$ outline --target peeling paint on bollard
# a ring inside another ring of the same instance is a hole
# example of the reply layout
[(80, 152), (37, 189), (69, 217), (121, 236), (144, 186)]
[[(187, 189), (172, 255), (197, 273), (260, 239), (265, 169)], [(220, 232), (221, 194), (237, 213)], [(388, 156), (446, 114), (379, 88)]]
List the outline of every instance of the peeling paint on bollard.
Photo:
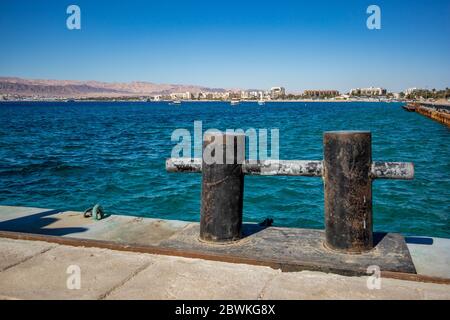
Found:
[(393, 179), (406, 180), (410, 180), (414, 178), (414, 167), (413, 163), (391, 162), (373, 162), (371, 168), (371, 177), (375, 179), (375, 178), (382, 179)]
[(297, 160), (267, 160), (265, 161), (260, 161), (254, 162), (248, 161), (244, 164), (243, 168), (244, 174), (254, 175), (277, 176), (300, 176), (321, 177), (323, 170), (323, 161), (313, 161), (305, 160), (307, 161)]
[[(300, 176), (321, 177), (323, 170), (323, 161), (307, 160), (276, 160), (254, 161), (248, 161), (248, 160), (243, 163), (242, 168), (244, 174), (251, 175), (280, 176)], [(171, 158), (166, 160), (166, 171), (171, 172), (198, 173), (202, 172), (202, 160), (197, 158), (192, 159), (188, 158)]]
[[(247, 160), (242, 167), (244, 174), (249, 175), (280, 176), (300, 176), (319, 177), (323, 176), (323, 161), (311, 160), (281, 160), (249, 161)], [(415, 171), (413, 163), (403, 162), (385, 162), (377, 161), (372, 163), (371, 167), (370, 176), (373, 179), (385, 179), (408, 180), (413, 180)], [(202, 173), (202, 161), (198, 158), (170, 158), (166, 160), (166, 171), (176, 173)]]
[(173, 172), (173, 173), (177, 172), (190, 173), (200, 173), (202, 170), (202, 160), (199, 158), (170, 158), (166, 160), (166, 170), (169, 172)]

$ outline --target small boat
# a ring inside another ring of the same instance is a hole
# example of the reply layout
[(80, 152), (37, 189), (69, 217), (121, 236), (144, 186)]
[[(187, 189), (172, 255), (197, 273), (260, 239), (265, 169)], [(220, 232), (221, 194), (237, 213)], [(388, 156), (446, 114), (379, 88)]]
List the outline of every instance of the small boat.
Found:
[(402, 106), (403, 109), (409, 112), (415, 112), (416, 106), (414, 105), (405, 105), (407, 106)]
[(181, 103), (181, 101), (179, 100), (173, 100), (173, 101), (168, 104), (171, 105), (180, 105)]
[(258, 103), (258, 105), (262, 106), (265, 105), (265, 101), (263, 100), (259, 100)]
[(241, 104), (240, 103), (240, 101), (238, 100), (231, 100), (231, 105), (234, 106)]

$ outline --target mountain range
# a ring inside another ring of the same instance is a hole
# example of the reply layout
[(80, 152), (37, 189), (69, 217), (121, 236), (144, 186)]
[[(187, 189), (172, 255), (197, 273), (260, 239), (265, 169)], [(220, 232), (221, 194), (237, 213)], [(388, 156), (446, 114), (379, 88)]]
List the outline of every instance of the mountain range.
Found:
[(192, 92), (190, 93), (205, 92), (223, 92), (228, 90), (221, 88), (211, 88), (194, 85), (172, 84), (158, 84), (149, 82), (137, 81), (125, 83), (115, 82), (84, 81), (68, 80), (54, 80), (32, 79), (27, 79), (15, 77), (0, 77), (0, 95), (8, 95), (30, 96), (68, 98), (91, 97), (111, 97), (134, 96), (144, 96), (163, 95), (173, 93)]

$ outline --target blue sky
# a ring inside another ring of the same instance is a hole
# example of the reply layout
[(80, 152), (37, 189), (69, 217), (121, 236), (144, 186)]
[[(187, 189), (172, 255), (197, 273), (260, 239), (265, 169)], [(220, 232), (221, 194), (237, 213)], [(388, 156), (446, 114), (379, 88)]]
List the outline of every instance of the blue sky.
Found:
[[(354, 87), (383, 86), (393, 91), (411, 87), (443, 88), (450, 87), (450, 1), (359, 0), (333, 1), (217, 1), (194, 0), (190, 1), (107, 1), (99, 0), (43, 1), (0, 0), (0, 33), (2, 44), (0, 52), (0, 75), (33, 78), (114, 81), (148, 81), (160, 83), (198, 84), (210, 87), (267, 88), (276, 85), (283, 85), (290, 91), (298, 92), (307, 89), (337, 89), (343, 91)], [(72, 3), (81, 7), (81, 30), (67, 30), (66, 25), (66, 9)], [(371, 3), (381, 7), (381, 30), (368, 30), (366, 9)]]

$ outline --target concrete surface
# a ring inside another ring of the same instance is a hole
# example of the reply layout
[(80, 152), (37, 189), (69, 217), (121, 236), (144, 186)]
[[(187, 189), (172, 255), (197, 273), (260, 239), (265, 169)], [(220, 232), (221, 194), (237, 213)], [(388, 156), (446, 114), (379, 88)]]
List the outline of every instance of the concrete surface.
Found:
[[(5, 239), (0, 237), (0, 257), (14, 257), (16, 263), (0, 271), (0, 299), (7, 299), (186, 299), (190, 300), (205, 299), (446, 299), (450, 299), (450, 285), (426, 283), (381, 278), (381, 289), (367, 289), (367, 277), (349, 277), (309, 271), (286, 273), (271, 268), (184, 258), (127, 252), (120, 252), (104, 249), (74, 247), (59, 245), (50, 245), (43, 242)], [(72, 265), (80, 266), (81, 289), (68, 289), (67, 282), (72, 275), (67, 273), (67, 268)]]
[[(89, 218), (83, 218), (80, 212), (65, 211), (48, 209), (7, 206), (0, 206), (0, 230), (10, 230), (54, 235), (66, 237), (114, 241), (127, 244), (156, 245), (173, 242), (177, 235), (182, 235), (197, 224), (188, 222), (115, 215), (100, 221), (95, 221)], [(450, 239), (423, 237), (406, 237), (406, 243), (418, 274), (428, 276), (450, 279)], [(18, 258), (10, 257), (0, 260), (0, 270), (18, 262)], [(24, 249), (31, 254), (35, 253), (31, 247)]]
[(450, 240), (448, 239), (425, 237), (406, 237), (407, 244), (418, 274), (450, 279)]
[(326, 274), (318, 272), (303, 271), (299, 273), (281, 273), (269, 284), (263, 294), (263, 299), (274, 299), (278, 300), (289, 299), (334, 299), (338, 300), (355, 299), (362, 299), (367, 300), (378, 299), (401, 300), (418, 300), (431, 299), (450, 300), (450, 285), (441, 285), (392, 279), (381, 278), (381, 288), (371, 290), (367, 288), (368, 277), (348, 277), (332, 274)]
[(25, 246), (20, 246), (16, 245), (16, 242), (5, 239), (1, 243), (2, 247), (0, 251), (0, 271), (3, 271), (9, 268), (25, 261), (41, 253), (43, 253), (54, 247), (56, 245), (44, 242), (30, 242)]
[[(147, 266), (152, 262), (151, 258), (144, 255), (130, 255), (119, 252), (100, 249), (89, 249), (57, 245), (45, 252), (47, 244), (39, 243), (43, 252), (35, 254), (32, 258), (0, 272), (0, 296), (24, 299), (99, 299), (126, 280), (139, 270)], [(36, 242), (1, 239), (0, 252), (12, 252), (16, 253), (22, 251), (31, 244), (37, 246)], [(68, 290), (66, 283), (69, 276), (67, 272), (70, 265), (78, 265), (81, 270), (82, 290)]]
[[(280, 272), (269, 268), (225, 263), (221, 262), (165, 256), (155, 256), (155, 263), (125, 284), (118, 290), (112, 292), (108, 299), (192, 299), (236, 299), (257, 299), (260, 293), (268, 282)], [(154, 288), (159, 290), (149, 290), (149, 283)]]
[(31, 233), (44, 234), (59, 236), (68, 236), (72, 238), (79, 238), (101, 240), (112, 240), (123, 243), (144, 244), (158, 245), (163, 240), (167, 239), (190, 224), (189, 222), (178, 221), (174, 220), (166, 220), (128, 216), (114, 215), (100, 221), (96, 221), (91, 218), (84, 218), (82, 212), (66, 211), (47, 209), (31, 208), (8, 206), (0, 206), (0, 230), (14, 231)]

